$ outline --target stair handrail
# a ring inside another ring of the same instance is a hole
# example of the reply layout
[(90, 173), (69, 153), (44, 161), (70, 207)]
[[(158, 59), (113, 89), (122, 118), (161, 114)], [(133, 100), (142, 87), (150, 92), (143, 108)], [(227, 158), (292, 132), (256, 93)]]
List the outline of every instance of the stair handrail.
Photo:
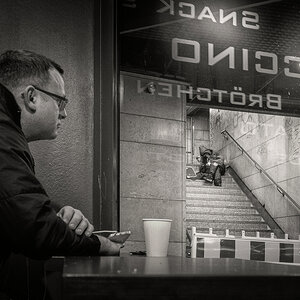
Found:
[(269, 174), (265, 171), (263, 167), (258, 164), (248, 153), (235, 139), (226, 129), (220, 132), (226, 139), (226, 136), (231, 138), (231, 139), (237, 146), (242, 153), (243, 154), (244, 154), (253, 162), (255, 167), (259, 170), (259, 172), (264, 174), (276, 187), (276, 188), (278, 191), (282, 196), (287, 198), (294, 206), (298, 211), (299, 214), (300, 212), (300, 207), (296, 201), (283, 189), (279, 186)]

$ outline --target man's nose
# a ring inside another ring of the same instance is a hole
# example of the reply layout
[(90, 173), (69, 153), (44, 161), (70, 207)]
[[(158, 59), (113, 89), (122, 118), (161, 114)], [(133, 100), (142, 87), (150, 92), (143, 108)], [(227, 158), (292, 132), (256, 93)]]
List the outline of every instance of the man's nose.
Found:
[(59, 118), (61, 119), (65, 119), (67, 117), (67, 113), (65, 108), (59, 112)]

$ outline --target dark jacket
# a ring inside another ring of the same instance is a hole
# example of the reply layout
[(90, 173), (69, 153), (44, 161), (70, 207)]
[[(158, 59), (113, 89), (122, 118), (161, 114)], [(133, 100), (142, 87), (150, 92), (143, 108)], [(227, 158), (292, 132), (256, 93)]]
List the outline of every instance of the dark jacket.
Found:
[(56, 214), (44, 189), (34, 174), (34, 161), (29, 149), (28, 145), (20, 124), (20, 110), (13, 95), (0, 83), (0, 232), (1, 236), (0, 255), (0, 270), (2, 264), (11, 252), (20, 253), (33, 259), (45, 258), (55, 255), (99, 255), (100, 242), (97, 237), (93, 235), (90, 237), (76, 235)]

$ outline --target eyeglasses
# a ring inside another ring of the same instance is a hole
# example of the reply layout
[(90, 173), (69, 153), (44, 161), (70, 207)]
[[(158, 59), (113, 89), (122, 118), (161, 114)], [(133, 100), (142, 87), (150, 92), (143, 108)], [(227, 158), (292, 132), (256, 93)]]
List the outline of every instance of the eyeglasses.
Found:
[(34, 85), (32, 85), (35, 89), (48, 95), (54, 99), (58, 104), (59, 110), (62, 111), (64, 110), (69, 100), (65, 97), (63, 97), (59, 95), (49, 92), (39, 88)]

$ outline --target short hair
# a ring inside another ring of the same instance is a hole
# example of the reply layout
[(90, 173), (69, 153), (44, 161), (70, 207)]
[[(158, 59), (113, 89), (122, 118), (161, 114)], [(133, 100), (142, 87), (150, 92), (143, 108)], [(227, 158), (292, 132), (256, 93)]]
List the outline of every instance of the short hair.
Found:
[(49, 69), (56, 69), (62, 76), (64, 72), (60, 65), (44, 56), (27, 50), (8, 50), (0, 55), (0, 83), (1, 83), (8, 88), (15, 88), (23, 84), (36, 84), (42, 86), (47, 83), (48, 83), (50, 74), (49, 73)]

